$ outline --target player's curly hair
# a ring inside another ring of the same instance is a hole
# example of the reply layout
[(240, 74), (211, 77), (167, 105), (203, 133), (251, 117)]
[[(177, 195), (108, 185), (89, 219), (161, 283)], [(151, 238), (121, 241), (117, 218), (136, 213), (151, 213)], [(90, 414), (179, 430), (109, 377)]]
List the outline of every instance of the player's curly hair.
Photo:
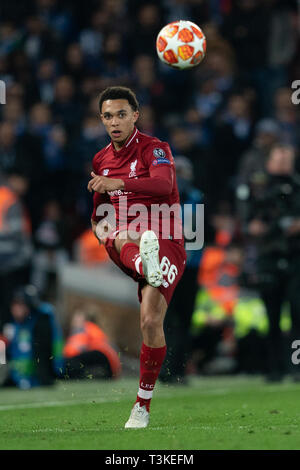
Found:
[(136, 97), (135, 93), (130, 89), (126, 87), (120, 86), (113, 86), (107, 88), (103, 91), (101, 93), (99, 99), (99, 106), (100, 114), (102, 111), (102, 105), (104, 101), (108, 100), (123, 99), (127, 100), (131, 107), (132, 107), (133, 111), (137, 111), (139, 108), (139, 104)]

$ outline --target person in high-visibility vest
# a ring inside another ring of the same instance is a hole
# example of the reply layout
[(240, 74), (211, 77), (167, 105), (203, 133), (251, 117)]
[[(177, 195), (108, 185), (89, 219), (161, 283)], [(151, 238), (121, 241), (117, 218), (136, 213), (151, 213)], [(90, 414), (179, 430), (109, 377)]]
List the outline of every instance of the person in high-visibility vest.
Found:
[(33, 387), (54, 385), (57, 378), (61, 378), (64, 370), (64, 361), (62, 356), (63, 340), (62, 332), (53, 306), (52, 304), (41, 301), (38, 296), (36, 287), (32, 285), (27, 285), (19, 288), (14, 292), (10, 306), (12, 314), (13, 321), (5, 325), (3, 333), (6, 339), (7, 345), (7, 376), (6, 385), (13, 385), (23, 389), (28, 389)]
[(72, 318), (70, 334), (67, 339), (63, 352), (66, 362), (66, 377), (74, 379), (83, 378), (118, 378), (121, 372), (121, 363), (118, 354), (111, 345), (108, 337), (96, 323), (87, 320), (83, 312), (76, 312)]
[(10, 309), (10, 303), (13, 292), (19, 286), (28, 282), (29, 274), (29, 265), (32, 252), (30, 227), (30, 223), (18, 195), (4, 178), (0, 176), (0, 296), (1, 300), (0, 307), (0, 332), (2, 331), (4, 324), (11, 320)]

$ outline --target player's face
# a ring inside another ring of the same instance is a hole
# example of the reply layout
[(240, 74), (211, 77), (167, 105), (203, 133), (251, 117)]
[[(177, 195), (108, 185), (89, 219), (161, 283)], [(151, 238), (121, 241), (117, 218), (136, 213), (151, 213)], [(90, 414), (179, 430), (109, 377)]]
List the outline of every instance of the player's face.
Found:
[(107, 100), (103, 102), (101, 111), (101, 119), (116, 149), (121, 148), (133, 131), (135, 123), (138, 119), (139, 113), (138, 111), (134, 111), (126, 99), (116, 99), (114, 100)]

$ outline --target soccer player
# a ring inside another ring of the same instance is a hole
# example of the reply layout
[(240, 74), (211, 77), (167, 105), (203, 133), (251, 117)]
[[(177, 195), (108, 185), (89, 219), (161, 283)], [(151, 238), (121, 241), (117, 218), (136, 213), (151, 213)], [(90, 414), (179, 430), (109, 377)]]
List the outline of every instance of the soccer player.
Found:
[[(138, 104), (135, 94), (128, 88), (122, 87), (109, 87), (101, 93), (99, 103), (101, 120), (112, 142), (95, 155), (93, 161), (93, 170), (87, 187), (90, 192), (94, 191), (93, 199), (94, 208), (91, 220), (93, 230), (100, 243), (104, 243), (110, 258), (129, 276), (138, 282), (138, 292), (140, 304), (140, 324), (143, 341), (140, 356), (140, 378), (137, 398), (125, 428), (145, 428), (149, 422), (150, 404), (154, 387), (166, 354), (166, 345), (163, 325), (165, 314), (175, 288), (184, 271), (186, 258), (182, 233), (181, 216), (176, 209), (179, 205), (179, 199), (173, 158), (168, 144), (138, 131), (135, 125), (139, 115)], [(112, 229), (103, 214), (99, 215), (99, 207), (106, 203), (114, 205), (116, 221), (116, 231)], [(143, 205), (138, 218), (139, 223), (134, 225), (137, 216), (130, 211), (134, 204)], [(163, 225), (166, 220), (170, 223), (167, 233)]]

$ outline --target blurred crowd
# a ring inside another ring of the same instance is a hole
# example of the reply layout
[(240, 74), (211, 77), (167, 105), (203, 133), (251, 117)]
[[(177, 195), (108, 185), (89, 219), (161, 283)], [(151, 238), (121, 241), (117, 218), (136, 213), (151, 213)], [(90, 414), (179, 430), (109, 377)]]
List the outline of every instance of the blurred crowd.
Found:
[[(291, 252), (279, 252), (280, 266), (268, 268), (262, 282), (256, 262), (261, 259), (257, 240), (269, 243), (266, 226), (272, 223), (272, 202), (286, 196), (290, 182), (277, 181), (279, 190), (275, 195), (269, 194), (269, 175), (295, 178), (300, 167), (297, 157), (299, 146), (299, 107), (291, 101), (293, 80), (300, 79), (300, 18), (296, 0), (161, 0), (141, 2), (137, 0), (89, 0), (74, 2), (70, 0), (5, 0), (0, 4), (0, 79), (6, 83), (6, 105), (0, 105), (0, 284), (1, 298), (0, 329), (9, 317), (9, 295), (16, 286), (31, 282), (45, 298), (51, 289), (51, 280), (62, 263), (76, 256), (76, 243), (89, 227), (92, 203), (87, 187), (93, 155), (108, 142), (99, 120), (98, 95), (106, 86), (122, 85), (131, 87), (136, 93), (140, 106), (139, 130), (169, 142), (174, 156), (183, 158), (181, 167), (191, 168), (187, 181), (201, 194), (198, 200), (205, 203), (205, 246), (219, 250), (211, 269), (223, 268), (228, 259), (236, 271), (221, 275), (233, 278), (236, 286), (263, 291), (264, 304), (276, 317), (271, 348), (280, 342), (276, 308), (268, 293), (276, 284), (263, 285), (269, 272), (279, 268), (284, 273), (284, 259), (299, 253), (297, 243), (292, 243)], [(156, 55), (155, 40), (161, 26), (178, 19), (192, 20), (202, 28), (207, 38), (207, 55), (201, 65), (189, 71), (174, 70), (160, 63)], [(281, 225), (296, 240), (300, 221), (290, 221), (297, 212), (295, 201), (294, 214), (287, 214)], [(203, 298), (197, 298), (194, 325), (196, 329), (203, 324)], [(197, 281), (203, 286), (207, 279), (205, 263)], [(229, 300), (222, 312), (232, 316), (233, 308)], [(298, 198), (297, 183), (292, 182), (292, 193)], [(273, 359), (274, 373), (280, 375), (279, 365)], [(279, 207), (273, 219), (284, 219)], [(298, 286), (294, 285), (293, 295), (297, 297)], [(270, 256), (274, 260), (275, 247)], [(299, 276), (298, 266), (293, 267)]]

